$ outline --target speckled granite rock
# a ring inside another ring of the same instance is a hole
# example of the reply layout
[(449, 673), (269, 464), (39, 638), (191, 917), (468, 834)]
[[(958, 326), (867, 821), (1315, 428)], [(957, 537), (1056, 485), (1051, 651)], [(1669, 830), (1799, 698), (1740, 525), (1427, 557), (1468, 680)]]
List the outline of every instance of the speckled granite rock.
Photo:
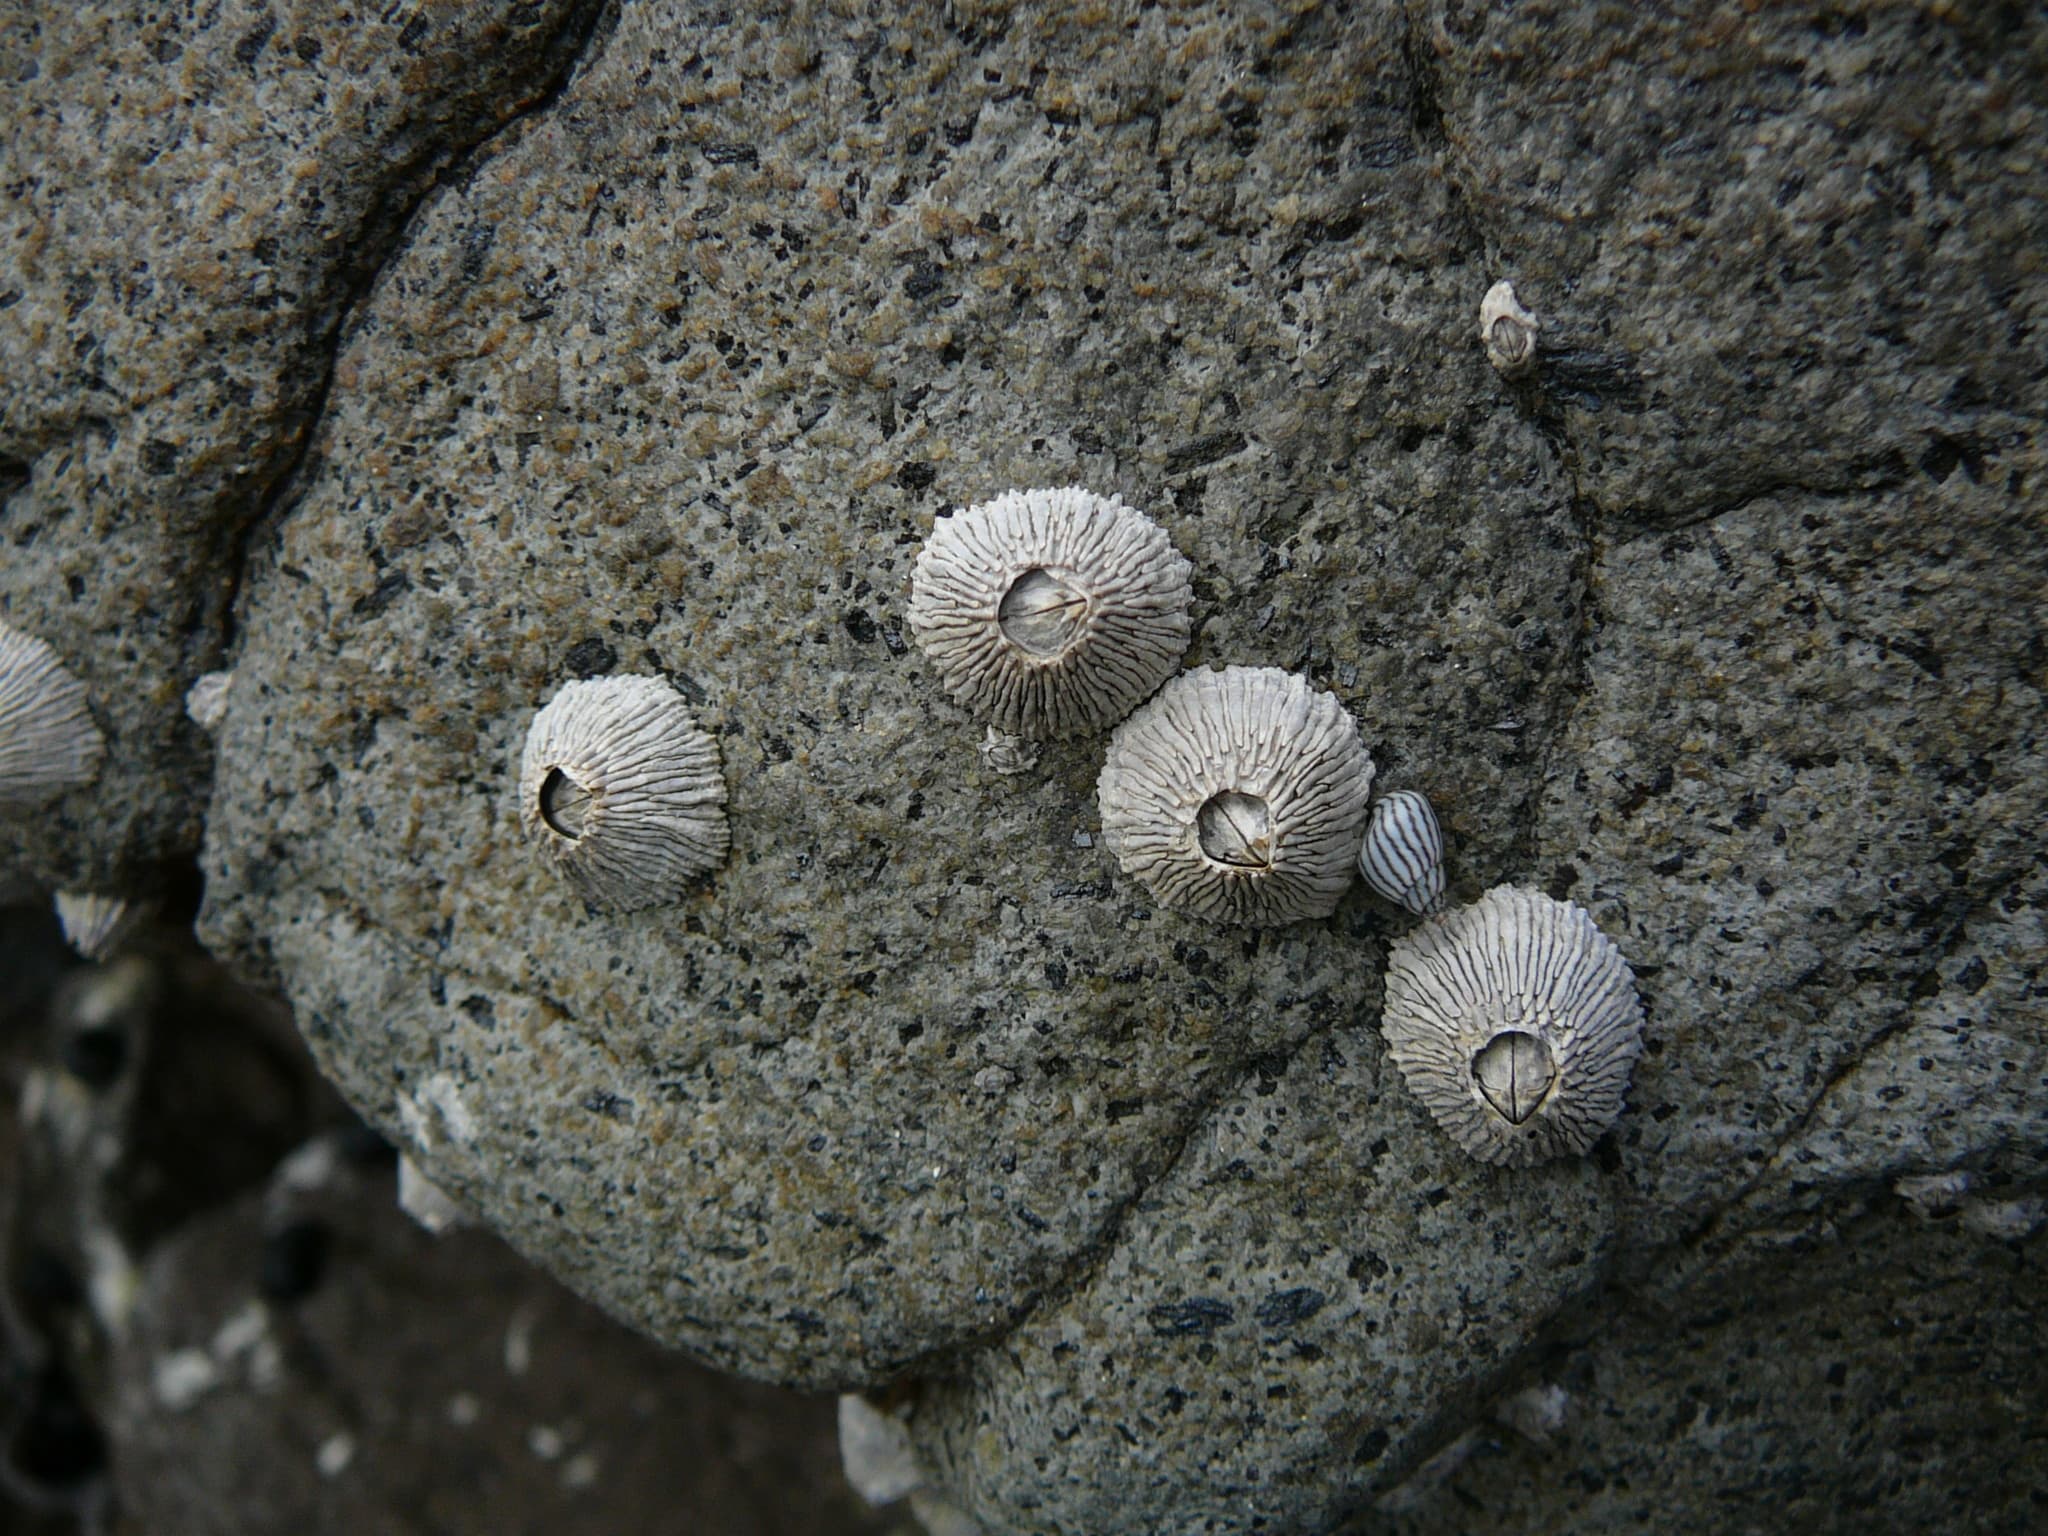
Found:
[[(1100, 741), (1047, 748), (1035, 772), (1005, 779), (979, 764), (980, 725), (950, 703), (900, 629), (911, 557), (937, 513), (1013, 485), (1084, 481), (1152, 512), (1197, 566), (1195, 663), (1224, 660), (1301, 668), (1355, 707), (1391, 781), (1426, 785), (1446, 815), (1468, 889), (1502, 873), (1532, 823), (1537, 740), (1555, 729), (1585, 554), (1554, 454), (1467, 345), (1474, 290), (1438, 180), (1409, 145), (1398, 25), (1225, 8), (1004, 24), (998, 17), (740, 22), (711, 8), (632, 6), (556, 107), (437, 203), (369, 305), (344, 357), (308, 487), (253, 570), (211, 838), (210, 938), (276, 968), (327, 1071), (452, 1194), (622, 1315), (733, 1369), (804, 1384), (869, 1384), (1004, 1329), (1096, 1245), (1246, 1068), (1370, 1012), (1386, 915), (1357, 893), (1332, 921), (1250, 935), (1157, 911), (1093, 841)], [(602, 670), (663, 672), (692, 697), (725, 756), (735, 853), (680, 906), (624, 916), (585, 908), (520, 837), (513, 774), (533, 710), (569, 677)]]
[(480, 1233), (429, 1238), (396, 1209), (390, 1165), (366, 1170), (319, 1142), (285, 1164), (273, 1189), (187, 1227), (153, 1259), (115, 1361), (114, 1472), (122, 1506), (148, 1530), (259, 1536), (280, 1532), (491, 1531), (545, 1535), (673, 1528), (678, 1520), (726, 1536), (843, 1536), (893, 1529), (889, 1517), (866, 1510), (838, 1476), (831, 1404), (712, 1376), (609, 1322)]
[(146, 881), (152, 864), (197, 848), (208, 755), (181, 707), (185, 690), (225, 646), (245, 534), (294, 465), (324, 393), (342, 313), (395, 242), (407, 213), (460, 152), (541, 92), (595, 12), (591, 0), (487, 0), (419, 8), (342, 9), (304, 1), (227, 0), (192, 14), (109, 4), (11, 4), (0, 18), (0, 75), (7, 99), (0, 162), (0, 616), (49, 642), (86, 685), (109, 752), (97, 782), (40, 813), (0, 819), (0, 868), (22, 867), (57, 885), (111, 890)]
[(1851, 1219), (1776, 1273), (1578, 1318), (1543, 1366), (1553, 1418), (1537, 1441), (1494, 1420), (1477, 1427), (1429, 1474), (1389, 1496), (1345, 1536), (1513, 1536), (1540, 1529), (1601, 1535), (1666, 1530), (1688, 1515), (1714, 1531), (1950, 1531), (2019, 1536), (2048, 1522), (2048, 1462), (2025, 1448), (2048, 1419), (2048, 1400), (2035, 1345), (2048, 1287), (2043, 1238), (1999, 1243), (1953, 1219), (1932, 1226), (1909, 1218), (1889, 1194), (1871, 1214)]
[[(1606, 1283), (1659, 1293), (1735, 1272), (1768, 1287), (1843, 1202), (1906, 1179), (2034, 1180), (2048, 1136), (2040, 910), (2042, 488), (2038, 241), (2043, 29), (1919, 12), (1639, 19), (1582, 7), (1248, 7), (771, 11), (625, 4), (562, 96), (435, 197), (359, 312), (297, 497), (252, 560), (208, 847), (210, 942), (282, 981), (326, 1070), (454, 1196), (621, 1316), (734, 1370), (822, 1386), (927, 1378), (915, 1426), (937, 1479), (992, 1533), (1317, 1531), (1398, 1484), (1535, 1358), (1556, 1309)], [(1221, 933), (1153, 909), (1093, 843), (1097, 742), (1048, 748), (1031, 774), (998, 776), (900, 627), (910, 559), (935, 515), (1009, 486), (1077, 480), (1148, 509), (1196, 565), (1196, 663), (1277, 664), (1308, 672), (1357, 711), (1388, 784), (1424, 787), (1446, 815), (1455, 895), (1518, 876), (1585, 902), (1639, 968), (1651, 1023), (1629, 1110), (1590, 1161), (1510, 1176), (1458, 1159), (1383, 1063), (1372, 1027), (1389, 912), (1355, 893), (1328, 923)], [(511, 790), (526, 722), (567, 678), (615, 670), (670, 676), (722, 744), (736, 852), (680, 906), (622, 918), (582, 906), (522, 844)], [(1473, 335), (1480, 294), (1505, 275), (1544, 323), (1534, 375), (1503, 383)]]

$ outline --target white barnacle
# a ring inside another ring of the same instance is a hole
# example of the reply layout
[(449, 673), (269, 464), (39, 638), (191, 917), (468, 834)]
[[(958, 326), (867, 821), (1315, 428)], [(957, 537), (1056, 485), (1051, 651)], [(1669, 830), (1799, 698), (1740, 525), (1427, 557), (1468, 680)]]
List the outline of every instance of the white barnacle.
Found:
[(196, 724), (210, 733), (216, 730), (226, 713), (230, 688), (233, 682), (233, 671), (215, 671), (201, 675), (188, 690), (185, 696), (185, 712)]
[(1069, 737), (1099, 731), (1122, 718), (1172, 674), (1190, 639), (1190, 565), (1155, 523), (1117, 499), (1071, 487), (1009, 492), (938, 522), (914, 566), (908, 617), (914, 635), (953, 698), (1004, 732), (1034, 739)]
[(1398, 790), (1375, 801), (1359, 858), (1360, 872), (1371, 890), (1417, 915), (1440, 909), (1444, 890), (1443, 839), (1440, 824), (1427, 797), (1415, 790)]
[(721, 864), (730, 849), (726, 792), (718, 746), (697, 724), (681, 695), (661, 678), (617, 676), (566, 683), (536, 716), (526, 738), (520, 783), (520, 816), (526, 832), (590, 901), (618, 910), (632, 910), (676, 901), (692, 878)]
[(1224, 922), (1271, 926), (1328, 915), (1348, 886), (1366, 822), (1373, 763), (1349, 714), (1335, 697), (1278, 668), (1194, 670), (1175, 679), (1115, 731), (1097, 785), (1104, 838), (1124, 869), (1170, 908)]
[(1588, 1149), (1620, 1112), (1641, 1041), (1642, 1016), (1630, 967), (1584, 909), (1527, 888), (1496, 886), (1473, 904), (1432, 919), (1393, 944), (1386, 975), (1382, 1033), (1403, 1078), (1442, 1129), (1484, 1162), (1519, 1167)]
[(0, 809), (39, 807), (63, 793), (90, 783), (96, 776), (105, 751), (104, 739), (91, 718), (84, 685), (66, 668), (49, 644), (0, 621)]
[(131, 901), (123, 897), (87, 893), (58, 892), (53, 903), (63, 936), (75, 952), (88, 961), (101, 962), (112, 956), (154, 913), (152, 901)]
[(1487, 291), (1480, 308), (1479, 332), (1490, 363), (1504, 376), (1515, 377), (1528, 373), (1535, 365), (1540, 324), (1536, 316), (1521, 305), (1510, 282), (1500, 281)]

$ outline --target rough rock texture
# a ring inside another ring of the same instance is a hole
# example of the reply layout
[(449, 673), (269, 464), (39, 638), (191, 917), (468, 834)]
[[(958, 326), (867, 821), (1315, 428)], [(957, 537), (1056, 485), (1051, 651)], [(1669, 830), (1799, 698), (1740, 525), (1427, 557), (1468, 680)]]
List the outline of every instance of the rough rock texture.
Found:
[(153, 1259), (114, 1364), (115, 1475), (122, 1507), (148, 1530), (250, 1536), (292, 1531), (607, 1533), (685, 1523), (726, 1536), (849, 1536), (892, 1529), (888, 1517), (865, 1510), (839, 1476), (831, 1404), (712, 1376), (608, 1321), (481, 1233), (430, 1238), (397, 1211), (389, 1164), (372, 1174), (317, 1143), (286, 1164), (274, 1189), (190, 1226)]
[(1668, 1530), (1683, 1518), (1715, 1531), (1956, 1531), (2019, 1536), (2048, 1524), (2048, 1462), (2041, 1445), (2048, 1404), (2035, 1342), (2048, 1288), (2043, 1237), (2003, 1244), (1970, 1227), (1968, 1213), (1930, 1229), (1887, 1195), (1877, 1211), (1798, 1251), (1798, 1261), (1766, 1283), (1707, 1286), (1625, 1309), (1619, 1302), (1577, 1319), (1544, 1368), (1548, 1399), (1562, 1407), (1562, 1425), (1504, 1434), (1504, 1413), (1456, 1444), (1433, 1474), (1391, 1495), (1346, 1536), (1515, 1536), (1536, 1529), (1606, 1534)]
[[(613, 1312), (732, 1369), (808, 1385), (924, 1379), (914, 1427), (940, 1481), (991, 1532), (1320, 1531), (1407, 1480), (1599, 1296), (1678, 1298), (1737, 1277), (1825, 1326), (1832, 1288), (1809, 1240), (1886, 1189), (1968, 1176), (1983, 1242), (2018, 1238), (2047, 1169), (2041, 595), (2048, 29), (2026, 9), (1264, 5), (731, 8), (620, 3), (566, 87), (428, 197), (347, 329), (310, 457), (245, 571), (191, 556), (239, 592), (237, 665), (208, 833), (209, 940), (284, 984), (325, 1069), (440, 1185)], [(1385, 1066), (1373, 1025), (1390, 910), (1355, 892), (1330, 921), (1249, 935), (1158, 913), (1095, 846), (1096, 741), (1047, 748), (1032, 773), (999, 776), (900, 630), (910, 561), (936, 515), (1009, 487), (1078, 481), (1156, 516), (1196, 567), (1196, 663), (1304, 670), (1357, 711), (1387, 787), (1423, 787), (1446, 818), (1454, 898), (1517, 877), (1584, 901), (1639, 969), (1650, 1022), (1630, 1108), (1590, 1160), (1509, 1176), (1458, 1158)], [(526, 722), (566, 678), (616, 670), (668, 675), (722, 742), (736, 852), (679, 906), (620, 919), (584, 908), (521, 841), (512, 789)], [(1544, 325), (1534, 373), (1504, 384), (1473, 334), (1480, 295), (1506, 277)], [(2021, 1313), (2012, 1291), (1933, 1285), (1926, 1329)], [(1900, 1291), (1976, 1262), (1962, 1241), (1882, 1247)], [(1599, 1358), (1656, 1392), (1654, 1305)], [(39, 450), (8, 519), (101, 451), (90, 431), (72, 458)], [(100, 552), (73, 520), (28, 544), (33, 559), (125, 568)], [(1906, 1358), (1892, 1387), (1972, 1411), (1968, 1388)], [(1529, 1484), (1533, 1526), (1578, 1506), (1561, 1480)], [(1770, 1340), (1755, 1318), (1702, 1343), (1738, 1351)], [(38, 565), (20, 589), (52, 602), (64, 572)]]
[(341, 8), (311, 0), (228, 0), (204, 8), (107, 3), (6, 5), (0, 27), (0, 443), (0, 615), (51, 644), (86, 685), (110, 750), (97, 783), (36, 814), (0, 820), (0, 868), (23, 868), (64, 887), (117, 890), (149, 883), (152, 864), (196, 849), (206, 780), (205, 739), (183, 715), (183, 692), (222, 655), (247, 531), (294, 466), (325, 392), (341, 313), (389, 251), (405, 216), (462, 150), (543, 90), (595, 13), (594, 0), (488, 0), (456, 6)]
[[(750, 20), (687, 6), (629, 6), (567, 92), (434, 203), (352, 333), (305, 490), (252, 570), (210, 850), (210, 940), (275, 968), (326, 1070), (449, 1191), (616, 1312), (731, 1368), (799, 1384), (870, 1384), (1006, 1327), (1112, 1229), (1253, 1059), (1283, 1056), (1316, 1031), (1370, 1019), (1384, 915), (1355, 894), (1333, 922), (1250, 935), (1158, 911), (1094, 843), (1100, 740), (1047, 747), (1034, 774), (1002, 779), (977, 762), (980, 730), (900, 632), (912, 557), (936, 515), (1014, 485), (1084, 483), (1154, 514), (1196, 566), (1197, 641), (1188, 658), (1300, 668), (1354, 706), (1391, 780), (1423, 783), (1446, 813), (1469, 886), (1500, 872), (1530, 827), (1539, 780), (1528, 743), (1554, 731), (1584, 555), (1555, 454), (1466, 343), (1474, 275), (1456, 267), (1444, 186), (1413, 145), (1399, 21), (1201, 10), (1023, 19), (887, 7)], [(724, 753), (735, 855), (678, 906), (624, 917), (586, 909), (520, 837), (512, 775), (535, 706), (574, 674), (660, 671), (688, 693)]]

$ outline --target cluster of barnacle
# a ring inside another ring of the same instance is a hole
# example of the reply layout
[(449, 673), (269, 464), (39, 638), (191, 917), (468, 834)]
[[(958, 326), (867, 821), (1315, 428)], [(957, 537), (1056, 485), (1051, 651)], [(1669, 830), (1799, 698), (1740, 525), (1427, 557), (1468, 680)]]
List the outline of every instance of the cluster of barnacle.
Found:
[[(1123, 868), (1166, 906), (1214, 921), (1266, 927), (1329, 915), (1357, 873), (1382, 897), (1423, 919), (1391, 948), (1382, 1029), (1396, 1065), (1443, 1129), (1485, 1161), (1520, 1165), (1587, 1148), (1619, 1111), (1640, 1041), (1641, 1012), (1628, 966), (1582, 908), (1521, 887), (1497, 886), (1468, 906), (1444, 913), (1443, 832), (1427, 797), (1409, 788), (1371, 798), (1374, 765), (1352, 717), (1333, 695), (1282, 669), (1232, 666), (1176, 673), (1190, 638), (1191, 567), (1157, 524), (1119, 500), (1071, 487), (1010, 492), (938, 522), (914, 566), (908, 622), (947, 691), (989, 726), (983, 754), (1000, 773), (1030, 772), (1036, 742), (1112, 731), (1097, 788), (1104, 840)], [(672, 902), (730, 851), (719, 749), (673, 686), (656, 677), (625, 675), (567, 683), (536, 714), (525, 741), (518, 791), (522, 827), (587, 900), (622, 912)], [(92, 779), (105, 748), (78, 682), (44, 643), (0, 624), (0, 805), (42, 802)], [(1502, 282), (1481, 305), (1481, 336), (1493, 365), (1511, 375), (1533, 364), (1537, 323)], [(83, 948), (111, 948), (128, 917), (118, 902), (66, 895), (59, 909)], [(196, 683), (186, 702), (195, 721), (213, 730), (225, 710), (232, 675), (217, 672)]]
[(1265, 927), (1328, 916), (1358, 872), (1375, 893), (1424, 920), (1392, 947), (1382, 1025), (1392, 1059), (1441, 1127), (1482, 1160), (1519, 1166), (1589, 1147), (1619, 1111), (1640, 1039), (1640, 1012), (1629, 967), (1583, 909), (1532, 890), (1500, 885), (1472, 904), (1445, 914), (1442, 829), (1426, 796), (1408, 788), (1371, 799), (1374, 765), (1353, 719), (1337, 697), (1282, 669), (1234, 666), (1175, 673), (1190, 636), (1190, 566), (1156, 524), (1119, 500), (1069, 488), (1008, 493), (939, 522), (914, 567), (909, 624), (948, 692), (997, 731), (1036, 740), (1112, 731), (1096, 788), (1105, 842), (1124, 870), (1165, 906), (1213, 921)]

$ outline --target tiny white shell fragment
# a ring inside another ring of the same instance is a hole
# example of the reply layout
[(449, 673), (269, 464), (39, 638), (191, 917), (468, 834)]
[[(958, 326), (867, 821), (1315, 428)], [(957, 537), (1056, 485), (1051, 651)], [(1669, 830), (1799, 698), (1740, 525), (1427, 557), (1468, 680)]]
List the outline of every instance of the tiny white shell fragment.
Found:
[(201, 675), (186, 693), (185, 706), (187, 716), (207, 732), (215, 731), (226, 714), (229, 693), (233, 680), (233, 671), (215, 671)]
[(1009, 492), (937, 522), (914, 567), (908, 617), (912, 632), (952, 697), (1005, 733), (1039, 740), (1098, 732), (1124, 716), (1172, 674), (1190, 639), (1190, 566), (1156, 524), (1118, 499), (1070, 487)]
[(1221, 922), (1270, 926), (1329, 915), (1347, 888), (1366, 822), (1373, 763), (1349, 714), (1335, 697), (1278, 668), (1234, 668), (1190, 671), (1175, 679), (1115, 731), (1097, 784), (1104, 839), (1123, 867), (1167, 907)]
[(1369, 887), (1384, 898), (1420, 915), (1440, 909), (1444, 892), (1443, 839), (1440, 824), (1427, 797), (1415, 790), (1398, 790), (1375, 801), (1359, 858), (1360, 872)]
[(980, 758), (990, 771), (1002, 776), (1016, 776), (1030, 772), (1037, 767), (1040, 749), (1025, 737), (1003, 732), (989, 725), (978, 749)]
[(1513, 377), (1525, 374), (1534, 367), (1540, 326), (1538, 318), (1519, 303), (1511, 282), (1502, 281), (1495, 284), (1483, 298), (1480, 310), (1479, 332), (1490, 362), (1503, 376)]
[(1394, 944), (1389, 957), (1381, 1031), (1404, 1080), (1445, 1132), (1482, 1161), (1516, 1167), (1587, 1150), (1619, 1113), (1641, 1044), (1641, 1011), (1629, 965), (1583, 909), (1535, 890), (1497, 886), (1473, 904), (1430, 919)]
[(0, 621), (0, 809), (36, 807), (95, 779), (105, 752), (105, 741), (91, 717), (85, 688), (46, 642)]
[(65, 938), (75, 952), (88, 961), (100, 962), (112, 955), (152, 914), (155, 904), (145, 901), (132, 902), (117, 896), (60, 891), (54, 901), (56, 915)]
[(520, 816), (526, 832), (590, 901), (624, 912), (679, 900), (691, 879), (721, 864), (731, 847), (719, 747), (697, 724), (681, 694), (660, 678), (628, 675), (567, 683), (536, 716), (526, 738), (520, 785)]

